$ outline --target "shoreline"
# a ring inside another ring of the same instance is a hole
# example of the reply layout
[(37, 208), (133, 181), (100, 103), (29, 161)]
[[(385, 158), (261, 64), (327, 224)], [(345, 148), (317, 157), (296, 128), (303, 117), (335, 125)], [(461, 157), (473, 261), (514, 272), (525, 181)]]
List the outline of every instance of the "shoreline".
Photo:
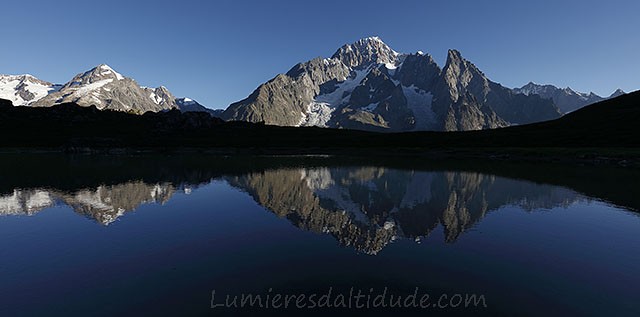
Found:
[(447, 160), (451, 159), (513, 162), (542, 163), (554, 163), (588, 165), (611, 165), (628, 168), (640, 168), (640, 148), (563, 148), (555, 147), (535, 148), (515, 147), (471, 148), (473, 147), (428, 149), (422, 148), (398, 148), (376, 147), (350, 148), (313, 147), (305, 148), (281, 147), (165, 147), (55, 147), (12, 147), (10, 148), (0, 148), (0, 155), (11, 154), (26, 154), (51, 153), (89, 155), (133, 155), (156, 154), (196, 154), (220, 156), (335, 156), (356, 157), (360, 156), (399, 159), (397, 158), (440, 160)]

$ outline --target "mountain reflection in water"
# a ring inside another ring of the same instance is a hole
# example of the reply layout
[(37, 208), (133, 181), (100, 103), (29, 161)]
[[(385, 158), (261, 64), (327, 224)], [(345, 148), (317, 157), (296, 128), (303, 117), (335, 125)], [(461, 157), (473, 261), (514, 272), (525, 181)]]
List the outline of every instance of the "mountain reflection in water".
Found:
[[(230, 294), (276, 291), (312, 294), (334, 286), (336, 291), (354, 288), (409, 295), (417, 287), (429, 294), (473, 293), (486, 295), (487, 307), (470, 310), (415, 310), (411, 313), (502, 315), (594, 315), (639, 316), (637, 296), (639, 253), (640, 170), (627, 168), (495, 161), (426, 160), (418, 157), (300, 157), (222, 156), (191, 154), (81, 155), (7, 153), (0, 155), (0, 257), (6, 259), (0, 267), (0, 315), (40, 316), (62, 311), (66, 315), (237, 315), (240, 310), (210, 310), (211, 289)], [(386, 310), (363, 310), (367, 315), (386, 314)]]
[(568, 205), (581, 198), (576, 192), (556, 186), (542, 185), (483, 174), (466, 172), (430, 172), (410, 171), (373, 167), (356, 168), (328, 168), (272, 170), (233, 177), (225, 177), (228, 183), (249, 193), (259, 204), (295, 225), (306, 230), (332, 234), (343, 246), (350, 246), (365, 253), (376, 254), (395, 238), (421, 239), (440, 225), (444, 228), (446, 241), (453, 242), (466, 230), (482, 219), (488, 212), (506, 205), (517, 205), (527, 210), (544, 209)]
[(137, 180), (111, 185), (102, 185), (69, 191), (48, 188), (18, 189), (0, 196), (0, 215), (32, 215), (46, 208), (61, 204), (69, 206), (77, 213), (104, 225), (109, 225), (125, 214), (146, 203), (164, 204), (176, 193), (189, 193), (192, 189), (217, 179), (226, 181), (230, 185), (247, 193), (260, 205), (299, 228), (319, 233), (331, 234), (340, 244), (368, 254), (376, 254), (392, 241), (400, 237), (419, 241), (441, 225), (447, 242), (452, 242), (484, 217), (489, 212), (508, 205), (514, 205), (529, 211), (567, 206), (576, 201), (587, 199), (573, 190), (558, 186), (540, 184), (475, 172), (429, 171), (398, 169), (383, 167), (286, 167), (252, 172), (236, 175), (221, 175), (209, 178), (206, 173), (196, 182), (169, 181), (152, 183)]

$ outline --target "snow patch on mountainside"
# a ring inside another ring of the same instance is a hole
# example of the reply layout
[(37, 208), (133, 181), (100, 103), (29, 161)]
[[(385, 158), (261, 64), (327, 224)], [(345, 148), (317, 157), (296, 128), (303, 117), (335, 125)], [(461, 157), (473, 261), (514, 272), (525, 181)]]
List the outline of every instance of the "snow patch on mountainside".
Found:
[(100, 88), (112, 82), (114, 80), (112, 79), (106, 79), (95, 82), (94, 82), (80, 87), (72, 94), (78, 97), (81, 97), (86, 95), (91, 92)]
[(372, 68), (367, 68), (369, 69), (354, 70), (349, 78), (346, 78), (343, 82), (339, 83), (337, 87), (333, 92), (326, 94), (316, 96), (314, 102), (326, 103), (334, 107), (338, 106), (344, 103), (349, 97), (344, 96), (351, 93), (362, 81), (367, 75)]
[(305, 113), (302, 113), (302, 117), (300, 122), (297, 126), (312, 126), (327, 127), (327, 123), (331, 120), (332, 114), (335, 109), (329, 103), (323, 103), (313, 102), (308, 105)]
[(25, 88), (28, 91), (35, 95), (34, 99), (29, 102), (32, 102), (38, 100), (44, 97), (50, 93), (50, 92), (54, 92), (60, 89), (62, 87), (60, 86), (49, 86), (38, 83), (28, 83)]
[(385, 67), (389, 70), (395, 70), (397, 67), (398, 66), (394, 63), (384, 63)]
[(337, 107), (347, 102), (351, 93), (362, 81), (367, 75), (372, 68), (367, 68), (369, 69), (354, 70), (349, 78), (346, 78), (343, 82), (339, 83), (334, 91), (329, 93), (316, 96), (312, 102), (308, 105), (304, 113), (301, 113), (301, 118), (298, 126), (315, 126), (326, 127), (328, 122), (332, 119), (332, 114)]
[(117, 80), (123, 80), (124, 78), (124, 76), (123, 76), (117, 72), (107, 65), (103, 65), (105, 64), (99, 66), (101, 71), (101, 75), (106, 75), (111, 74), (115, 75)]
[(159, 105), (163, 100), (163, 98), (157, 95), (153, 92), (148, 96), (152, 99), (152, 100), (154, 103)]
[(412, 111), (416, 120), (414, 130), (425, 130), (432, 129), (436, 122), (436, 115), (432, 109), (433, 94), (431, 92), (427, 92), (412, 85), (409, 87), (402, 86), (404, 96), (407, 100), (407, 105)]
[(14, 79), (5, 77), (0, 79), (0, 98), (12, 101), (14, 105), (25, 103), (23, 99), (16, 95), (16, 88), (19, 84), (19, 80)]

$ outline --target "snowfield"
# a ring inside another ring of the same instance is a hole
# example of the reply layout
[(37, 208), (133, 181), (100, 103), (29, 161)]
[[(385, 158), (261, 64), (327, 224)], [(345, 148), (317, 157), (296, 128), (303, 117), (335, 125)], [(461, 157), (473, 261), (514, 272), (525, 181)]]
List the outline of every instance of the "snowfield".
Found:
[(306, 111), (301, 114), (301, 118), (298, 126), (315, 126), (326, 127), (328, 122), (331, 120), (332, 114), (336, 108), (347, 103), (351, 93), (362, 81), (373, 67), (370, 68), (362, 70), (354, 70), (349, 78), (338, 84), (336, 89), (333, 92), (316, 96), (312, 102), (307, 107)]
[[(27, 74), (28, 75), (0, 75), (0, 98), (9, 100), (16, 106), (24, 106), (29, 105), (47, 96), (49, 93), (57, 91), (60, 87), (55, 85), (43, 85), (39, 80), (32, 76)], [(33, 94), (33, 98), (26, 100), (21, 97), (19, 93), (19, 87), (23, 85), (22, 89), (29, 93)]]
[(408, 106), (413, 112), (416, 121), (414, 130), (431, 130), (436, 123), (436, 114), (433, 112), (432, 107), (433, 96), (431, 92), (426, 92), (413, 85), (409, 87), (402, 86), (403, 93), (407, 100)]

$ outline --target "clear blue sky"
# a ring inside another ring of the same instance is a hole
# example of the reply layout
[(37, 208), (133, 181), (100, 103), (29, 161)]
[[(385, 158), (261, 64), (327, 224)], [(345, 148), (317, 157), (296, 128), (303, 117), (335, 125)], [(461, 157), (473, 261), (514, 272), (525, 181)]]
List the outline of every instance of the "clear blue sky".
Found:
[(425, 51), (433, 55), (442, 67), (448, 48), (457, 48), (493, 80), (509, 87), (520, 86), (530, 81), (545, 83), (608, 95), (619, 87), (627, 91), (640, 90), (640, 0), (615, 1), (531, 1), (376, 1), (311, 1), (295, 0), (247, 1), (241, 0), (225, 1), (135, 1), (48, 1), (5, 1), (0, 20), (0, 74), (30, 73), (44, 80), (62, 83), (100, 63), (106, 63), (124, 75), (135, 79), (144, 86), (166, 86), (177, 96), (188, 96), (212, 108), (220, 108), (246, 97), (261, 83), (287, 70), (295, 64), (318, 56), (329, 57), (341, 45), (372, 35), (379, 36), (397, 52)]

